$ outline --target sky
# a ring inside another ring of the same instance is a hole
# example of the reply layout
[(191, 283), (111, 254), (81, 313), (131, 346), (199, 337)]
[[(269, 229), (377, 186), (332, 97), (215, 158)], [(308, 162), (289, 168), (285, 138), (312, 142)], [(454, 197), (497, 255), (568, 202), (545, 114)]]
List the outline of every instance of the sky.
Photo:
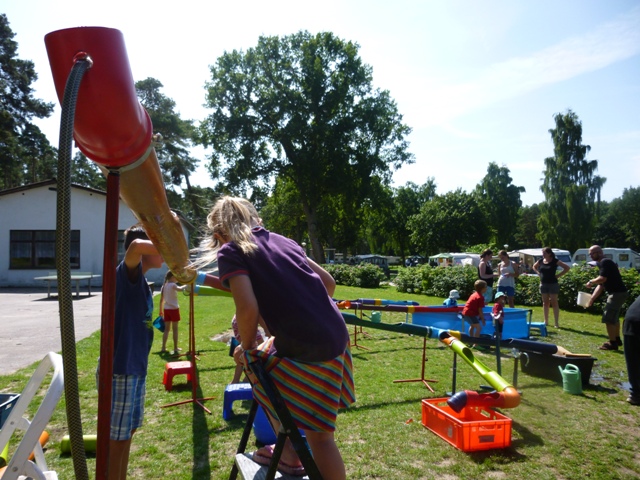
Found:
[[(60, 113), (43, 37), (54, 30), (83, 26), (101, 26), (119, 29), (123, 33), (134, 81), (152, 77), (163, 83), (162, 93), (173, 100), (182, 118), (201, 122), (211, 111), (205, 108), (205, 83), (211, 78), (209, 69), (224, 52), (251, 49), (262, 35), (285, 36), (305, 29), (313, 34), (326, 31), (358, 44), (361, 60), (372, 67), (374, 87), (389, 91), (411, 132), (408, 138), (416, 162), (393, 173), (394, 186), (402, 186), (410, 181), (419, 185), (434, 177), (439, 195), (459, 188), (470, 193), (483, 178), (491, 161), (509, 169), (513, 184), (527, 189), (521, 196), (524, 206), (545, 201), (540, 187), (544, 172), (544, 159), (554, 154), (549, 128), (555, 128), (554, 115), (572, 109), (583, 123), (583, 143), (592, 147), (587, 160), (598, 160), (598, 175), (606, 177), (601, 199), (610, 201), (621, 196), (624, 189), (640, 185), (640, 3), (636, 0), (542, 0), (538, 1), (498, 0), (469, 1), (453, 0), (327, 0), (319, 3), (296, 0), (253, 1), (183, 0), (179, 2), (137, 0), (100, 2), (67, 0), (0, 0), (0, 12), (6, 14), (18, 45), (18, 58), (33, 61), (39, 78), (34, 84), (36, 98), (56, 103), (56, 112), (48, 119), (34, 121), (57, 147)], [(208, 175), (202, 168), (191, 179), (194, 184), (211, 185)], [(199, 148), (193, 155), (204, 160), (207, 152)]]

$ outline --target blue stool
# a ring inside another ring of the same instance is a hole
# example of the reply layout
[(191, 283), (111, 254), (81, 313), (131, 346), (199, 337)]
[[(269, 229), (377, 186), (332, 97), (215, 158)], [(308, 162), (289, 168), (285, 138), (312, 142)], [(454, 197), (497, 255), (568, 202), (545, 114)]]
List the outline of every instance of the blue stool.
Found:
[(547, 335), (547, 326), (542, 322), (533, 322), (529, 324), (530, 329), (531, 328), (539, 329), (541, 336), (546, 337)]
[(276, 443), (277, 437), (262, 407), (259, 404), (253, 423), (254, 434), (259, 443), (265, 445), (272, 445)]
[(234, 401), (241, 400), (251, 400), (253, 399), (251, 383), (238, 383), (236, 384), (230, 384), (225, 388), (223, 400), (223, 419), (227, 421), (233, 417), (232, 405)]

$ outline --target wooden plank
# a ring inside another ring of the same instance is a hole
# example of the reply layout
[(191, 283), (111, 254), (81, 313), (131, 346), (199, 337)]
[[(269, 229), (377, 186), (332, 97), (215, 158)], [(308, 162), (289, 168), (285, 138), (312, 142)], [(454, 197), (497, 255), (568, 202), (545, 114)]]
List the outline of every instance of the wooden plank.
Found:
[[(241, 453), (236, 455), (235, 462), (238, 468), (240, 476), (245, 480), (265, 480), (268, 469), (268, 467), (260, 465), (252, 460), (251, 454), (247, 453)], [(306, 474), (304, 477), (288, 475), (282, 473), (278, 471), (275, 476), (275, 479), (282, 480), (308, 480), (309, 478)]]

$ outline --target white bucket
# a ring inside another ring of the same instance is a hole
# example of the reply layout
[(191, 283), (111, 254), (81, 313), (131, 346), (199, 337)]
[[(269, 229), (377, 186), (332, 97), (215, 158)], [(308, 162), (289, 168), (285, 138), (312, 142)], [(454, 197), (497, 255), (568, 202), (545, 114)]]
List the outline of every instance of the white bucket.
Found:
[(592, 295), (588, 293), (584, 292), (578, 292), (577, 303), (577, 305), (587, 308), (588, 304), (591, 299)]

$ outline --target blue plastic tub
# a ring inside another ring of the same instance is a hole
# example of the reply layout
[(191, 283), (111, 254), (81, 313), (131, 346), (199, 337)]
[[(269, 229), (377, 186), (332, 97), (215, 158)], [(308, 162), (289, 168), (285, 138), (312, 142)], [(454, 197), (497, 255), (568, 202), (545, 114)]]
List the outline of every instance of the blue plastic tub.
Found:
[(5, 421), (8, 417), (11, 411), (14, 406), (19, 400), (20, 394), (11, 394), (0, 394), (0, 427), (1, 429)]
[[(464, 325), (459, 317), (459, 313), (455, 311), (450, 307), (443, 307), (435, 306), (430, 308), (427, 312), (412, 313), (412, 323), (418, 325), (429, 326), (441, 329), (467, 332), (469, 326), (465, 321)], [(512, 308), (506, 307), (503, 312), (505, 312), (502, 338), (529, 338), (528, 309)], [(492, 307), (488, 306), (483, 309), (487, 321), (485, 326), (481, 329), (481, 335), (493, 336), (494, 330), (491, 314)], [(463, 310), (459, 307), (459, 311)]]

